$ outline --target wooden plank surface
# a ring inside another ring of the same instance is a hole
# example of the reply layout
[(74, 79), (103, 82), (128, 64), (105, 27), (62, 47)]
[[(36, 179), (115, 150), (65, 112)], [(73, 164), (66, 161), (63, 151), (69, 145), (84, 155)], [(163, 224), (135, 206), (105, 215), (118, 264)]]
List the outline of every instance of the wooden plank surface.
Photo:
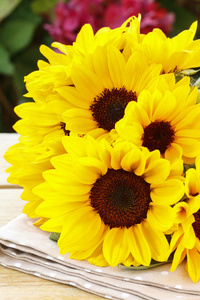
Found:
[[(74, 287), (46, 280), (30, 275), (13, 270), (0, 266), (0, 300), (27, 300), (31, 299), (38, 300), (52, 300), (50, 299), (59, 300), (99, 300), (103, 298), (78, 289)], [(9, 165), (3, 158), (4, 153), (8, 147), (17, 142), (18, 138), (17, 134), (0, 134), (0, 227), (4, 225), (22, 213), (22, 210), (25, 202), (19, 198), (20, 197), (22, 190), (16, 186), (12, 186), (6, 183), (6, 177), (5, 170)]]

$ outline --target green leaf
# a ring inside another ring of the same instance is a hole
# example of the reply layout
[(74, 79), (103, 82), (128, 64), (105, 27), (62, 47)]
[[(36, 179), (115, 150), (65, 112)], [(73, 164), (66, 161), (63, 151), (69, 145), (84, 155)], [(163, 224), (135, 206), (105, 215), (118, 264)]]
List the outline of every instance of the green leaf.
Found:
[(22, 0), (1, 0), (0, 3), (0, 21), (1, 21), (9, 15), (17, 6), (21, 1)]
[(32, 8), (33, 11), (38, 14), (44, 13), (48, 13), (50, 10), (54, 9), (55, 6), (59, 0), (50, 0), (52, 1), (46, 0), (33, 0), (31, 4)]
[(175, 16), (175, 21), (171, 35), (172, 36), (174, 36), (178, 34), (182, 31), (188, 29), (193, 22), (197, 19), (193, 14), (192, 12), (185, 8), (181, 7), (178, 1), (161, 0), (157, 1), (157, 2), (161, 3), (162, 7), (166, 8), (169, 12), (174, 12)]
[(196, 169), (195, 164), (183, 164), (184, 168), (184, 174), (188, 169), (193, 168), (195, 169), (195, 167)]
[(26, 49), (22, 51), (17, 55), (13, 58), (13, 63), (15, 67), (15, 70), (13, 75), (14, 83), (18, 91), (20, 102), (28, 101), (27, 100), (27, 98), (23, 97), (23, 95), (28, 92), (27, 91), (25, 87), (24, 79), (24, 75), (25, 76), (34, 71), (37, 69), (37, 61), (44, 58), (43, 57), (42, 55), (39, 51), (39, 45), (35, 44), (37, 45), (29, 45)]
[(171, 262), (171, 259), (168, 260), (164, 262), (160, 262), (154, 261), (152, 258), (151, 264), (149, 266), (145, 266), (141, 265), (136, 267), (132, 266), (128, 267), (121, 264), (120, 263), (120, 267), (127, 269), (138, 270), (144, 270), (153, 268), (167, 263)]
[(30, 42), (34, 32), (36, 25), (27, 21), (19, 20), (13, 20), (13, 21), (6, 24), (3, 28), (1, 32), (0, 37), (1, 41), (7, 49), (11, 54), (14, 54), (19, 51), (26, 47)]
[(163, 263), (162, 261), (162, 263), (152, 264), (148, 266), (144, 266), (142, 265), (137, 267), (131, 266), (129, 267), (122, 265), (119, 266), (126, 269), (139, 270), (144, 270), (153, 268), (157, 266), (163, 265), (164, 264), (168, 262)]
[(5, 21), (9, 20), (26, 20), (32, 22), (32, 23), (35, 22), (37, 23), (41, 18), (41, 17), (35, 14), (32, 10), (31, 5), (31, 1), (23, 0), (21, 2), (12, 13)]
[(57, 242), (60, 236), (60, 233), (58, 233), (52, 232), (51, 234), (50, 232), (49, 239), (50, 239)]
[(200, 89), (198, 89), (199, 92), (197, 98), (196, 104), (199, 104), (200, 102)]
[(200, 69), (188, 69), (181, 71), (181, 74), (188, 76), (193, 75), (199, 72), (200, 70)]
[(1, 44), (0, 47), (0, 74), (9, 75), (13, 74), (14, 70), (14, 67), (11, 61), (10, 60), (9, 54), (6, 50), (6, 48), (5, 50)]
[(31, 10), (29, 1), (24, 0), (16, 9), (2, 24), (0, 34), (0, 41), (9, 52), (12, 56), (13, 55), (20, 51), (28, 45), (31, 41), (34, 33), (37, 27), (40, 22), (41, 18), (33, 14), (32, 10)]
[(200, 77), (199, 77), (194, 84), (197, 88), (200, 88)]

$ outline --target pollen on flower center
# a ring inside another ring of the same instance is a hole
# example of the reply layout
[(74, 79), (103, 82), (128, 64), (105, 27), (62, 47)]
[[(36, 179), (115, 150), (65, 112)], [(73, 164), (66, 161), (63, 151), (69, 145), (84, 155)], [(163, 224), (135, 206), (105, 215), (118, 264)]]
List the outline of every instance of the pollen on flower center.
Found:
[(98, 96), (95, 98), (90, 108), (92, 112), (93, 119), (97, 122), (99, 128), (102, 128), (109, 131), (115, 127), (115, 123), (120, 120), (124, 116), (124, 112), (127, 105), (130, 101), (137, 101), (137, 97), (136, 92), (131, 91), (127, 91), (125, 87), (119, 88), (121, 89), (113, 88), (112, 90), (106, 89)]
[(163, 154), (164, 154), (167, 149), (175, 139), (175, 132), (170, 123), (166, 121), (157, 121), (150, 123), (145, 129), (144, 127), (144, 132), (142, 138), (142, 142), (143, 140), (142, 146), (146, 147), (151, 151), (158, 149), (162, 155)]
[(196, 237), (200, 240), (200, 210), (198, 210), (195, 214), (194, 212), (195, 221), (192, 225), (194, 229)]
[(128, 172), (121, 169), (117, 170), (109, 169), (106, 174), (97, 179), (92, 188), (90, 192), (90, 201), (91, 205), (99, 214), (104, 223), (112, 228), (117, 227), (126, 227), (128, 228), (134, 225), (142, 222), (147, 216), (147, 212), (149, 208), (149, 203), (151, 202), (150, 193), (150, 185), (141, 177), (136, 175), (132, 172)]

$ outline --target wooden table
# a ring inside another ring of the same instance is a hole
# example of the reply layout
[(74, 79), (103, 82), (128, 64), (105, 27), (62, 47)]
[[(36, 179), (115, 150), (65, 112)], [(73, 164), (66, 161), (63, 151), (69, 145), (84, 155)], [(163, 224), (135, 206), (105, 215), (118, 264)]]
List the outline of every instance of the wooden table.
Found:
[[(64, 299), (77, 300), (100, 300), (104, 298), (86, 292), (70, 286), (61, 284), (46, 280), (10, 269), (8, 269), (0, 265), (0, 300), (27, 300), (31, 299), (38, 300)], [(22, 213), (24, 202), (20, 197), (22, 190), (20, 187), (8, 184), (6, 180), (9, 175), (4, 171), (10, 165), (4, 160), (3, 156), (7, 148), (18, 141), (18, 134), (0, 134), (0, 227), (4, 225)]]

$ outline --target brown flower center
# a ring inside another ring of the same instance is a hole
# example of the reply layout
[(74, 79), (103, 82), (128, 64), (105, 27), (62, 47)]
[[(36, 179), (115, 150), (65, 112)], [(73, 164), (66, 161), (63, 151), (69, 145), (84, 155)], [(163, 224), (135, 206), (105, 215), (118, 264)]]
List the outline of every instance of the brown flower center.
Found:
[(198, 210), (195, 214), (194, 212), (195, 221), (192, 225), (194, 229), (196, 237), (200, 240), (200, 210)]
[(117, 170), (109, 169), (106, 174), (97, 179), (92, 188), (90, 192), (90, 201), (91, 205), (99, 214), (104, 223), (112, 228), (119, 227), (126, 227), (128, 228), (134, 225), (142, 222), (147, 216), (147, 212), (149, 208), (149, 203), (151, 202), (150, 193), (150, 185), (141, 177), (136, 175), (132, 172), (128, 172), (121, 169)]
[(162, 155), (163, 154), (166, 153), (165, 152), (174, 140), (175, 138), (175, 132), (170, 123), (166, 121), (156, 121), (151, 123), (144, 129), (144, 133), (142, 137), (142, 142), (143, 140), (142, 146), (146, 147), (151, 151), (158, 149)]
[(70, 131), (65, 129), (66, 124), (64, 122), (60, 122), (61, 129), (63, 130), (65, 135), (69, 136)]
[(99, 128), (102, 128), (109, 131), (115, 127), (115, 123), (120, 120), (124, 116), (124, 112), (127, 105), (130, 101), (137, 101), (137, 97), (136, 92), (128, 91), (127, 91), (125, 87), (119, 88), (121, 89), (113, 88), (112, 90), (106, 89), (98, 96), (95, 98), (90, 108), (92, 112), (93, 119), (97, 122)]

